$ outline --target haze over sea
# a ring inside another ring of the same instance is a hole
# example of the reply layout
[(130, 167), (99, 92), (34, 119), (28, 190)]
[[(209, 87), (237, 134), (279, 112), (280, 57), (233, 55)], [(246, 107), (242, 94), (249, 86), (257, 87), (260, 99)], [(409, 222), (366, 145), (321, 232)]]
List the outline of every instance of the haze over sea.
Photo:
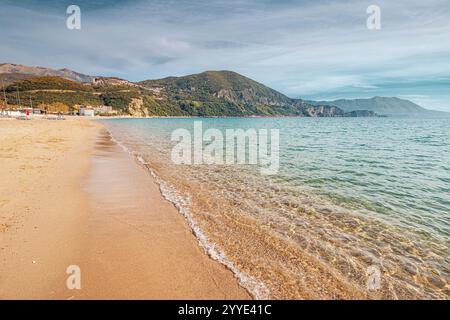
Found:
[[(141, 160), (157, 177), (163, 194), (176, 205), (187, 218), (201, 244), (212, 257), (223, 262), (232, 269), (245, 287), (257, 298), (449, 298), (450, 172), (450, 119), (357, 118), (154, 118), (150, 119), (115, 119), (103, 121), (115, 139)], [(204, 129), (276, 129), (280, 129), (280, 167), (278, 175), (262, 176), (257, 166), (243, 165), (176, 165), (171, 162), (170, 155), (174, 143), (169, 139), (172, 131), (179, 128), (193, 129), (194, 121), (202, 121)], [(381, 271), (381, 288), (369, 291), (366, 284), (368, 278), (367, 271), (372, 265)]]

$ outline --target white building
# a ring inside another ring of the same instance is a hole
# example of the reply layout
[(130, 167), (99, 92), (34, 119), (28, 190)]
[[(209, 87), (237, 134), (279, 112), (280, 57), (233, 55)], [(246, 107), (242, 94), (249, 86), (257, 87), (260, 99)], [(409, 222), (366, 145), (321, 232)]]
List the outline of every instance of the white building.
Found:
[(95, 110), (93, 108), (89, 107), (81, 107), (80, 110), (80, 116), (94, 117), (95, 113)]

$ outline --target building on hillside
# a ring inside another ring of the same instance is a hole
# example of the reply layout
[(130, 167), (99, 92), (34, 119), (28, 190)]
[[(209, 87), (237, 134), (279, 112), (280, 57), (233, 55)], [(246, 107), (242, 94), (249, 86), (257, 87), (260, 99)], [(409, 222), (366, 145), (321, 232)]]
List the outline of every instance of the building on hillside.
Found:
[(113, 110), (112, 106), (107, 106), (104, 105), (100, 106), (94, 107), (95, 114), (110, 114), (114, 113)]
[(114, 110), (112, 106), (107, 106), (103, 105), (99, 106), (79, 105), (75, 105), (74, 107), (74, 111), (76, 115), (84, 116), (105, 115), (116, 115), (118, 111)]
[(79, 115), (82, 116), (92, 117), (95, 116), (95, 109), (93, 107), (89, 106), (82, 106), (84, 107), (80, 107), (79, 111)]
[(95, 115), (95, 111), (92, 109), (85, 109), (84, 114), (84, 116), (89, 117), (94, 117)]

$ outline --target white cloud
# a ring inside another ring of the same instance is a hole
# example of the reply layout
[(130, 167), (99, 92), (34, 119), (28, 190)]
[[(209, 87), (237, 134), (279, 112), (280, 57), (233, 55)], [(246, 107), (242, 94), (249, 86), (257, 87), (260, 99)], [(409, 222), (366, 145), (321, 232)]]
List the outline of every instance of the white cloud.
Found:
[[(233, 69), (290, 95), (319, 96), (340, 90), (347, 94), (381, 93), (387, 83), (405, 82), (409, 79), (437, 79), (450, 73), (450, 4), (447, 0), (413, 1), (378, 1), (382, 15), (382, 30), (373, 32), (366, 28), (366, 8), (373, 1), (279, 1), (233, 0), (229, 1), (203, 0), (178, 1), (146, 0), (90, 11), (81, 5), (83, 22), (81, 31), (68, 31), (65, 27), (65, 12), (27, 10), (13, 5), (4, 5), (0, 14), (0, 37), (2, 41), (1, 60), (19, 63), (71, 68), (84, 73), (114, 75), (137, 80), (198, 72), (208, 69)], [(436, 91), (433, 103), (443, 105), (446, 98)], [(412, 84), (411, 90), (421, 90)]]

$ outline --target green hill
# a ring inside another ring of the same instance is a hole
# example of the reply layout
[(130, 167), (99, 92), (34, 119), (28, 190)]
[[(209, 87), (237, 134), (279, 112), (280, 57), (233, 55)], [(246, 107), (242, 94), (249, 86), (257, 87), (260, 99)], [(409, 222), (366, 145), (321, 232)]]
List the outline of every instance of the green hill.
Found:
[(94, 92), (92, 86), (65, 79), (60, 77), (49, 76), (35, 77), (16, 82), (7, 86), (5, 90), (7, 94), (7, 99), (10, 104), (19, 104), (19, 97), (21, 106), (30, 106), (32, 102), (35, 107), (41, 104), (49, 104), (57, 102), (63, 103), (69, 106), (73, 106), (77, 104), (102, 105), (102, 101), (98, 93)]
[(224, 98), (229, 101), (236, 103), (246, 103), (253, 104), (287, 106), (291, 104), (291, 99), (276, 91), (237, 73), (229, 71), (207, 71), (202, 73), (181, 77), (172, 77), (159, 80), (149, 80), (141, 82), (140, 84), (147, 87), (164, 87), (166, 91), (176, 95), (184, 96), (188, 95), (193, 98), (204, 99)]
[(338, 107), (324, 105), (314, 106), (299, 99), (292, 99), (266, 86), (234, 72), (228, 71), (208, 71), (203, 73), (180, 77), (172, 77), (156, 80), (149, 80), (138, 83), (133, 83), (117, 78), (94, 78), (90, 84), (82, 83), (55, 76), (34, 77), (15, 82), (6, 87), (9, 102), (18, 104), (17, 90), (21, 97), (21, 105), (30, 105), (32, 100), (34, 105), (62, 102), (70, 107), (77, 104), (92, 105), (106, 105), (111, 106), (121, 114), (130, 114), (136, 116), (305, 116), (309, 117), (342, 116), (343, 112)]
[(298, 110), (292, 107), (291, 100), (280, 93), (250, 79), (236, 73), (228, 71), (208, 71), (203, 73), (180, 77), (173, 77), (157, 80), (149, 80), (141, 82), (138, 84), (157, 92), (166, 100), (170, 102), (182, 115), (217, 116), (279, 115), (286, 114), (297, 114)]
[[(324, 106), (320, 109), (305, 103), (301, 100), (292, 99), (264, 85), (237, 73), (229, 71), (207, 71), (202, 73), (180, 77), (172, 77), (156, 80), (146, 80), (138, 84), (156, 93), (160, 99), (169, 103), (177, 113), (184, 115), (209, 116), (310, 116), (315, 116), (334, 115), (332, 110), (338, 109)], [(312, 113), (308, 112), (305, 107), (319, 110)], [(323, 109), (331, 112), (323, 114)]]
[(178, 77), (171, 77), (155, 80), (147, 80), (136, 83), (114, 77), (95, 77), (83, 74), (67, 69), (54, 69), (5, 63), (0, 65), (0, 78), (6, 86), (7, 97), (10, 104), (18, 104), (17, 90), (19, 90), (21, 98), (21, 105), (30, 105), (30, 97), (34, 105), (59, 102), (72, 106), (78, 104), (111, 106), (121, 114), (130, 114), (136, 116), (294, 116), (317, 117), (356, 116), (384, 115), (393, 116), (450, 116), (450, 113), (428, 110), (410, 101), (397, 98), (376, 97), (369, 99), (343, 99), (331, 101), (307, 101), (300, 99), (292, 99), (279, 92), (240, 74), (230, 71), (208, 71), (197, 74)]

